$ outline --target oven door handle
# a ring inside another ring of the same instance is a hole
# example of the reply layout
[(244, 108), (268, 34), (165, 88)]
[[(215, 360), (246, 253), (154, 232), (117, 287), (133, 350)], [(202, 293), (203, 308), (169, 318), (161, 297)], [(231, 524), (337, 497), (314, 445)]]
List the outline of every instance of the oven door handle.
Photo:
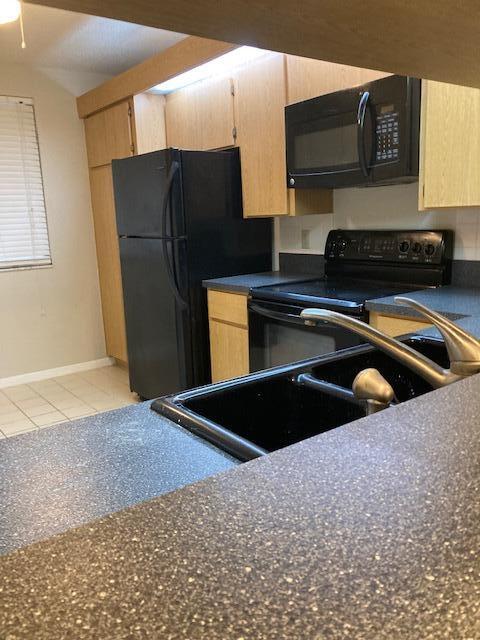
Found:
[(255, 303), (249, 303), (248, 309), (255, 313), (271, 319), (283, 322), (294, 324), (299, 324), (305, 326), (307, 326), (305, 322), (299, 315), (281, 312), (272, 310)]

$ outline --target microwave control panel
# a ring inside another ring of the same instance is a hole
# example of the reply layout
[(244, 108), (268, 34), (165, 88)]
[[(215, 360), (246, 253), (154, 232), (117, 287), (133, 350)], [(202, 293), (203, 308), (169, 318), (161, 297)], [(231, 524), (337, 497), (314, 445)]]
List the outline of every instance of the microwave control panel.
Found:
[(402, 263), (430, 265), (442, 264), (444, 260), (451, 259), (452, 251), (452, 232), (443, 230), (428, 231), (420, 230), (405, 231), (375, 230), (368, 231), (352, 230), (334, 230), (329, 233), (326, 243), (325, 252), (326, 259), (330, 261), (356, 261)]
[(393, 162), (398, 160), (399, 156), (399, 116), (398, 112), (387, 111), (376, 116), (376, 139), (375, 158), (377, 163)]

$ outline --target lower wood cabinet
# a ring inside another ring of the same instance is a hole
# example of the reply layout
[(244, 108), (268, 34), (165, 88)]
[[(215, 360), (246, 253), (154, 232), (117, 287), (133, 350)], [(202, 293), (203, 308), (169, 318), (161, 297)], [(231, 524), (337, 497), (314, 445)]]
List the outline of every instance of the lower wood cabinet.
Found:
[(249, 374), (249, 352), (248, 329), (247, 296), (238, 294), (208, 290), (208, 299), (210, 343), (212, 381), (216, 382)]
[(394, 337), (401, 335), (418, 331), (432, 326), (431, 324), (413, 319), (382, 314), (375, 312), (370, 312), (370, 325), (388, 335)]

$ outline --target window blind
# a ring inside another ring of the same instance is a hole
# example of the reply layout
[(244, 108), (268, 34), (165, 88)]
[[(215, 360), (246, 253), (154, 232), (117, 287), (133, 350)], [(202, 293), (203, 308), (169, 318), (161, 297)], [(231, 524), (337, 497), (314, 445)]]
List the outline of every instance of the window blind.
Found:
[(32, 99), (7, 96), (0, 96), (0, 269), (39, 265), (51, 264), (51, 260), (48, 233), (41, 166), (33, 101)]

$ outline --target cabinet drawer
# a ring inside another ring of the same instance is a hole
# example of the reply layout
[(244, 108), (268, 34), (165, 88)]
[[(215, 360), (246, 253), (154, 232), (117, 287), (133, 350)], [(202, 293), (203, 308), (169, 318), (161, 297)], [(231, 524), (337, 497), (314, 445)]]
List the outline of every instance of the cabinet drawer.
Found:
[(210, 318), (224, 322), (247, 328), (248, 324), (247, 299), (246, 295), (209, 290), (208, 293), (208, 312)]

